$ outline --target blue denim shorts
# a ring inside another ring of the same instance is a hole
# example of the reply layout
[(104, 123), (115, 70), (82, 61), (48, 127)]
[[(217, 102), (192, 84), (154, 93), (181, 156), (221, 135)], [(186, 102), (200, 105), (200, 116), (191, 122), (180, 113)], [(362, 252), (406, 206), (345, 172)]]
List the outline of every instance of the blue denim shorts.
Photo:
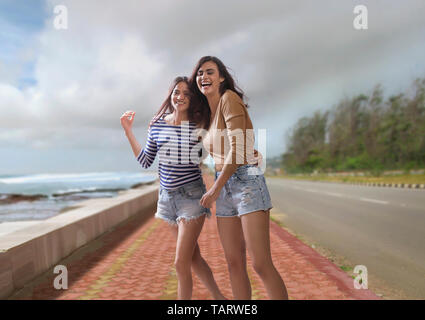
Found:
[[(246, 165), (239, 167), (226, 183), (222, 189), (218, 198), (216, 201), (216, 217), (234, 217), (261, 210), (266, 211), (272, 208), (271, 198), (264, 177), (259, 168), (253, 165)], [(217, 179), (221, 172), (216, 172), (215, 177)]]
[(202, 206), (201, 207), (200, 200), (206, 191), (206, 188), (202, 179), (193, 181), (175, 189), (167, 189), (160, 187), (159, 192), (157, 206), (157, 211), (155, 215), (156, 218), (160, 218), (166, 221), (170, 224), (178, 224), (181, 219), (189, 220), (200, 217), (204, 214), (210, 217), (211, 213), (209, 209)]

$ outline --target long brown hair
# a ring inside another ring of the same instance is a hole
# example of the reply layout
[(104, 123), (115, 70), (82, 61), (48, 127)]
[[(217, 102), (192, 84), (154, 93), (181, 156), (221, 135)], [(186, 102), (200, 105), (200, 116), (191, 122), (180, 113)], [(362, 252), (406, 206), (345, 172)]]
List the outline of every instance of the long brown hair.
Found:
[(172, 93), (175, 87), (181, 82), (185, 82), (188, 86), (190, 93), (190, 99), (188, 113), (189, 121), (196, 123), (199, 127), (204, 127), (208, 124), (202, 120), (205, 118), (205, 114), (209, 108), (201, 104), (197, 97), (193, 95), (188, 78), (185, 76), (177, 76), (173, 81), (169, 89), (167, 98), (166, 98), (153, 118), (150, 123), (149, 127), (152, 125), (167, 113), (172, 113), (174, 110), (171, 100)]
[[(219, 91), (222, 96), (225, 92), (225, 91), (229, 89), (235, 92), (243, 101), (246, 97), (243, 91), (236, 84), (233, 78), (224, 64), (220, 59), (214, 56), (203, 56), (198, 62), (193, 70), (192, 74), (189, 80), (190, 85), (189, 87), (198, 101), (199, 100), (202, 105), (208, 106), (208, 101), (207, 99), (198, 88), (196, 81), (197, 74), (201, 66), (206, 62), (210, 61), (214, 62), (217, 66), (219, 73), (220, 77), (224, 77), (224, 81), (220, 85)], [(209, 107), (208, 108), (208, 127), (209, 125), (209, 121), (211, 114)], [(244, 102), (246, 107), (248, 108), (248, 105)]]

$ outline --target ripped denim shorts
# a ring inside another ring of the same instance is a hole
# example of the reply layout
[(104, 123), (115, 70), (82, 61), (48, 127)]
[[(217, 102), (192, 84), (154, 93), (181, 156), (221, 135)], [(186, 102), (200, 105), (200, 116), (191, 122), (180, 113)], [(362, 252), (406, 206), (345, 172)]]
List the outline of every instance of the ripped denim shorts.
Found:
[(211, 213), (209, 209), (202, 206), (201, 207), (200, 200), (206, 191), (206, 188), (202, 179), (200, 179), (186, 184), (175, 189), (167, 189), (160, 187), (157, 205), (157, 211), (155, 215), (156, 218), (160, 218), (166, 221), (170, 224), (177, 225), (181, 219), (189, 220), (205, 215), (210, 218)]
[[(216, 201), (216, 217), (234, 217), (257, 211), (266, 211), (272, 208), (271, 200), (264, 176), (261, 172), (259, 168), (253, 165), (245, 165), (239, 167), (235, 172), (228, 180), (222, 189), (218, 198)], [(216, 172), (215, 178), (217, 179), (221, 172)]]

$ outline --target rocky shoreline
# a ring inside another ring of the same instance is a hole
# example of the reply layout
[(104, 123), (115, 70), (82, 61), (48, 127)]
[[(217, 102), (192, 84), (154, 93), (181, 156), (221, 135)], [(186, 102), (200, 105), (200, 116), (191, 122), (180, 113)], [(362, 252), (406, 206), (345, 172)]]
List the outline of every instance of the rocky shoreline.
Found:
[(12, 204), (17, 203), (22, 201), (26, 201), (31, 202), (39, 200), (49, 198), (45, 195), (39, 194), (33, 195), (13, 194), (0, 194), (0, 205), (3, 204)]
[[(52, 194), (52, 198), (60, 198), (63, 200), (69, 200), (73, 201), (78, 200), (83, 200), (87, 199), (92, 198), (89, 194), (100, 193), (113, 193), (125, 190), (128, 190), (123, 188), (111, 189), (105, 189), (83, 190), (61, 193), (56, 193)], [(0, 193), (0, 205), (8, 205), (17, 203), (22, 202), (32, 202), (41, 200), (45, 200), (49, 198), (49, 196), (42, 194), (26, 195), (28, 194), (10, 194)], [(150, 182), (145, 182), (136, 184), (131, 186), (130, 189), (138, 188), (145, 185), (149, 185), (156, 182), (154, 181)]]

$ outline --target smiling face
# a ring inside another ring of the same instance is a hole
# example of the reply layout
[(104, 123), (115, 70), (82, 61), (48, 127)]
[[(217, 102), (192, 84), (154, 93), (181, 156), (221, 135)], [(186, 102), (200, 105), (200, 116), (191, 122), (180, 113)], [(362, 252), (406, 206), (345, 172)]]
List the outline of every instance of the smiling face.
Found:
[(189, 109), (190, 99), (191, 94), (187, 83), (183, 81), (180, 81), (174, 88), (171, 95), (171, 103), (174, 109), (179, 111), (180, 112), (184, 112), (188, 110)]
[(226, 80), (220, 76), (218, 68), (216, 63), (212, 61), (207, 61), (201, 65), (197, 72), (196, 78), (196, 82), (199, 89), (205, 96), (209, 96), (213, 95), (220, 94), (220, 83)]

